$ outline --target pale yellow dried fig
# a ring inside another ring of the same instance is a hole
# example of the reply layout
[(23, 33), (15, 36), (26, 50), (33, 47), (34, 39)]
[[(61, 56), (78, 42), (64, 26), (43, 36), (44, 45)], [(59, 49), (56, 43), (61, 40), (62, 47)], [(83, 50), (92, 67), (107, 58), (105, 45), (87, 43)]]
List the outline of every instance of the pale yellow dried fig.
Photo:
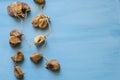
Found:
[(42, 35), (37, 35), (39, 36), (35, 36), (34, 39), (34, 44), (37, 46), (41, 44), (46, 41), (46, 36)]

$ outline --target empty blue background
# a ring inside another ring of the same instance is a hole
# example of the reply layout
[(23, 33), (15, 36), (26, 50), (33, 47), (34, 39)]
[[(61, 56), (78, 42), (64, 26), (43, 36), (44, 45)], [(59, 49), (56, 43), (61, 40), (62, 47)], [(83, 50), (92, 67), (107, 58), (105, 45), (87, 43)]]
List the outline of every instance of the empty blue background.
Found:
[[(22, 49), (23, 52), (25, 56), (25, 58), (24, 62), (19, 64), (25, 74), (23, 80), (120, 80), (120, 4), (119, 0), (46, 0), (46, 4), (44, 10), (40, 9), (37, 4), (35, 4), (33, 0), (19, 0), (29, 4), (31, 8), (31, 12), (29, 16), (26, 18), (22, 24), (19, 24), (19, 20), (17, 20), (14, 18), (8, 15), (6, 8), (11, 2), (18, 1), (16, 0), (0, 0), (0, 55), (0, 80), (17, 80), (15, 77), (13, 72), (14, 66), (13, 62), (10, 57), (15, 54), (16, 51)], [(32, 18), (38, 14), (40, 13), (44, 13), (46, 15), (50, 16), (51, 23), (52, 27), (52, 32), (47, 38), (47, 45), (43, 49), (35, 47), (33, 41), (34, 36), (38, 35), (39, 34), (43, 34), (48, 32), (48, 28), (47, 30), (42, 30), (34, 28), (31, 23)], [(61, 68), (59, 72), (54, 72), (46, 69), (45, 66), (45, 60), (38, 64), (33, 64), (29, 58), (30, 54), (34, 52), (38, 52), (43, 54), (48, 60), (52, 59), (56, 59), (60, 62), (61, 66)], [(13, 29), (17, 29), (21, 30), (26, 35), (22, 37), (22, 42), (21, 46), (16, 48), (12, 48), (9, 44), (9, 32)], [(25, 48), (30, 44), (33, 45), (29, 48)]]

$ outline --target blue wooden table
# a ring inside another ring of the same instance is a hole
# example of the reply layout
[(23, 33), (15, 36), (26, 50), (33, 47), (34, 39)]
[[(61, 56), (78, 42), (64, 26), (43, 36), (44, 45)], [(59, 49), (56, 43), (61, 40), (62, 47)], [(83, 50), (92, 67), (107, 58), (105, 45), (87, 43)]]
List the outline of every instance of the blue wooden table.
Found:
[[(26, 18), (22, 24), (19, 24), (19, 20), (17, 20), (14, 18), (8, 15), (6, 8), (11, 2), (18, 1), (16, 0), (0, 0), (0, 80), (17, 80), (15, 77), (13, 72), (14, 66), (13, 62), (10, 57), (15, 54), (16, 51), (22, 49), (23, 52), (25, 56), (25, 61), (19, 64), (25, 74), (24, 79), (22, 80), (120, 80), (120, 4), (119, 0), (46, 0), (46, 4), (44, 9), (43, 11), (32, 1), (34, 0), (20, 0), (20, 1), (28, 3), (30, 6), (32, 11), (31, 11), (30, 15)], [(51, 23), (52, 27), (52, 33), (47, 38), (47, 44), (45, 48), (41, 49), (34, 46), (33, 40), (34, 36), (38, 35), (39, 34), (43, 34), (48, 32), (48, 28), (47, 30), (42, 30), (34, 28), (31, 23), (32, 18), (38, 14), (40, 13), (44, 13), (46, 15), (50, 16)], [(38, 52), (43, 54), (48, 60), (53, 59), (57, 59), (60, 63), (61, 64), (61, 68), (59, 72), (54, 72), (46, 69), (45, 67), (45, 63), (46, 61), (44, 60), (40, 63), (36, 65), (29, 59), (30, 54), (34, 52)], [(17, 29), (21, 30), (22, 28), (20, 27), (24, 27), (23, 28), (22, 32), (26, 35), (22, 37), (23, 41), (20, 47), (12, 48), (9, 44), (9, 32), (13, 29)], [(29, 44), (33, 45), (29, 48), (25, 48)]]

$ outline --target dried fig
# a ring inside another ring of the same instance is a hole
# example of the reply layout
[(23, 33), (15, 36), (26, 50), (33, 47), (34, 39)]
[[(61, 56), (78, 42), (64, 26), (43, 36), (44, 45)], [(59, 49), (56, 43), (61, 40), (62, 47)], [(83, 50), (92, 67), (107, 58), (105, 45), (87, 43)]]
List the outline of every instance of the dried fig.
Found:
[(36, 3), (41, 4), (45, 4), (45, 0), (34, 0)]
[(23, 34), (18, 30), (15, 29), (10, 32), (10, 36), (15, 36), (21, 38), (21, 37)]
[(30, 9), (29, 5), (23, 2), (14, 2), (10, 4), (7, 8), (8, 13), (12, 16), (17, 17), (23, 17), (24, 18), (27, 14), (28, 11), (29, 13)]
[(41, 8), (43, 9), (45, 5), (46, 1), (45, 3), (45, 0), (35, 0), (33, 1), (40, 5)]
[(35, 37), (34, 38), (34, 43), (36, 46), (42, 44), (44, 41), (45, 43), (46, 37), (43, 35), (39, 35)]
[(53, 59), (46, 62), (46, 68), (51, 70), (56, 71), (60, 69), (60, 65), (58, 61), (55, 59)]
[(24, 76), (24, 74), (19, 66), (15, 66), (14, 71), (14, 75), (15, 73), (16, 78), (23, 78)]
[(13, 56), (10, 58), (15, 62), (19, 62), (23, 61), (24, 57), (23, 53), (21, 51), (17, 51), (17, 53)]
[(30, 55), (30, 59), (35, 63), (37, 63), (42, 60), (43, 57), (42, 54), (34, 53)]
[(15, 29), (11, 31), (10, 34), (9, 43), (13, 46), (15, 46), (21, 43), (21, 37), (23, 34), (18, 30)]
[(13, 46), (19, 45), (21, 42), (20, 38), (15, 36), (10, 36), (9, 43)]
[(49, 17), (42, 14), (40, 14), (38, 15), (32, 19), (32, 23), (34, 27), (38, 27), (42, 29), (44, 29), (48, 26), (49, 22)]

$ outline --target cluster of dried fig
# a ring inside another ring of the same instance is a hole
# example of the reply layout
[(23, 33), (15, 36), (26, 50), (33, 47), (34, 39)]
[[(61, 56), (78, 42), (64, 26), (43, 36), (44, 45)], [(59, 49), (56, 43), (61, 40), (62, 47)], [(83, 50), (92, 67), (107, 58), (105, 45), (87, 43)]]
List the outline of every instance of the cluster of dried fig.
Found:
[[(7, 12), (8, 10), (9, 15), (19, 18), (23, 17), (22, 18), (26, 17), (28, 12), (32, 11), (31, 10), (28, 4), (27, 4), (23, 2), (15, 2), (11, 3), (7, 8)], [(16, 64), (24, 60), (24, 55), (21, 51), (17, 51), (16, 54), (14, 54), (11, 58), (15, 64), (14, 70), (14, 74), (16, 77), (17, 78), (23, 78), (24, 76), (24, 74), (20, 67), (21, 66), (19, 66)], [(33, 18), (32, 21), (32, 25), (35, 27), (37, 27), (41, 29), (45, 29), (48, 25), (49, 26), (50, 19), (49, 17), (44, 15), (45, 14), (39, 14)], [(18, 30), (15, 29), (10, 32), (10, 36), (9, 41), (10, 45), (15, 46), (20, 44), (21, 42), (21, 38), (23, 34)], [(60, 69), (60, 65), (58, 61), (56, 59), (48, 60), (46, 58), (47, 61), (45, 65), (46, 65), (46, 68), (51, 70), (56, 71)], [(38, 53), (32, 53), (30, 56), (31, 61), (34, 63), (39, 63), (44, 58), (42, 54)], [(36, 46), (40, 45), (46, 41), (46, 36), (42, 35), (37, 35), (39, 36), (35, 36), (34, 39), (34, 43)], [(37, 3), (41, 5), (44, 5), (45, 4), (45, 0), (33, 0)]]
[(38, 27), (42, 29), (44, 29), (48, 26), (49, 22), (49, 17), (42, 14), (38, 14), (37, 16), (32, 19), (32, 23), (34, 27)]
[(14, 70), (14, 74), (16, 77), (17, 78), (23, 78), (24, 76), (24, 74), (20, 67), (20, 66), (17, 65), (17, 63), (23, 61), (24, 57), (24, 55), (21, 51), (17, 51), (16, 54), (11, 57), (11, 58), (14, 62), (15, 65)]
[(27, 14), (28, 11), (29, 13), (30, 9), (29, 5), (23, 2), (14, 2), (10, 4), (7, 8), (8, 13), (12, 16), (17, 17), (23, 17), (23, 18), (28, 15)]
[(21, 38), (23, 34), (18, 30), (15, 29), (11, 31), (10, 34), (9, 43), (13, 46), (19, 45), (21, 42)]
[[(47, 60), (46, 64), (46, 68), (51, 70), (56, 71), (60, 69), (60, 66), (59, 62), (55, 59), (51, 59), (53, 60)], [(36, 53), (34, 53), (30, 55), (30, 58), (32, 62), (37, 63), (39, 62), (44, 58), (42, 54)]]

